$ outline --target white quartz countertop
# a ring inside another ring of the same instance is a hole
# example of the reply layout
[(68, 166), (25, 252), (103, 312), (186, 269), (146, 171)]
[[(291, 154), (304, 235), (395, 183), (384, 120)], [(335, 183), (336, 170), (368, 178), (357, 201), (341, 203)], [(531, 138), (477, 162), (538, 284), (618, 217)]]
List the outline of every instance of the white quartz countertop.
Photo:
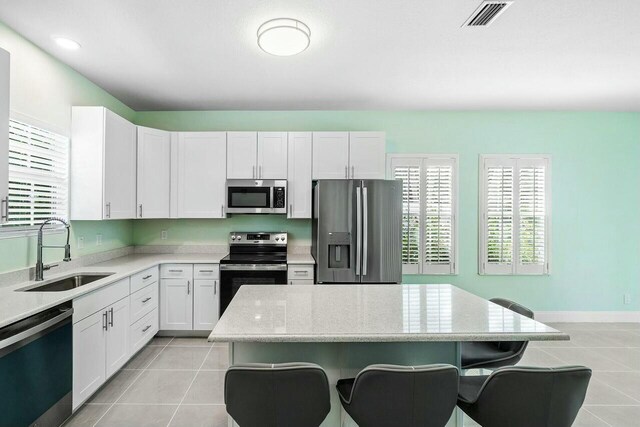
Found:
[[(74, 269), (55, 274), (55, 270), (45, 272), (45, 281), (41, 282), (30, 281), (10, 286), (0, 287), (0, 327), (2, 327), (52, 307), (96, 290), (144, 270), (161, 264), (172, 263), (218, 263), (227, 253), (210, 253), (206, 254), (134, 254), (117, 258), (104, 262)], [(72, 290), (57, 292), (21, 292), (20, 289), (29, 288), (47, 283), (59, 278), (82, 273), (114, 273), (105, 278)]]
[(439, 341), (503, 341), (526, 340), (568, 340), (569, 336), (546, 325), (518, 314), (452, 285), (348, 285), (347, 284), (306, 286), (246, 285), (240, 288), (209, 337), (209, 341), (234, 342), (384, 342)]
[(299, 265), (302, 264), (306, 264), (315, 265), (315, 261), (310, 253), (303, 253), (305, 254), (297, 253), (287, 253), (287, 264), (295, 264)]

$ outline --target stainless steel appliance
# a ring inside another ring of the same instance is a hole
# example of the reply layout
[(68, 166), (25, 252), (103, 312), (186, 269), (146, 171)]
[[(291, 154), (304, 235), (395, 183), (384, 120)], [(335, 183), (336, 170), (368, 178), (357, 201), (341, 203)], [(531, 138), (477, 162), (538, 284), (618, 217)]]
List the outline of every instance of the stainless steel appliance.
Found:
[(72, 319), (73, 309), (70, 301), (19, 321), (0, 329), (0, 427), (31, 426), (58, 426), (72, 414)]
[(402, 271), (401, 257), (402, 243), (402, 180), (320, 180), (315, 183), (313, 195), (312, 254), (316, 261), (315, 278), (317, 283), (400, 283)]
[(287, 214), (286, 208), (287, 198), (286, 192), (287, 184), (287, 180), (227, 180), (227, 213)]
[(231, 232), (229, 238), (230, 253), (220, 261), (220, 315), (224, 312), (240, 287), (247, 284), (254, 285), (260, 285), (287, 284), (287, 241), (288, 237), (286, 232)]

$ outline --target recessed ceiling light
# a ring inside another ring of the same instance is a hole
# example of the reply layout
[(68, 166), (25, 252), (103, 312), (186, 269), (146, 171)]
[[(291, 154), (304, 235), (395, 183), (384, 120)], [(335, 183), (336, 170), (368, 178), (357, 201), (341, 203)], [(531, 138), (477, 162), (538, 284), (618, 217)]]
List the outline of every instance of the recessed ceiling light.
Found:
[(57, 36), (53, 37), (54, 41), (61, 47), (68, 50), (76, 50), (80, 48), (81, 46), (79, 43), (71, 39), (64, 37), (60, 37)]
[(298, 54), (304, 51), (310, 45), (310, 30), (307, 25), (298, 20), (290, 18), (278, 18), (267, 21), (258, 28), (257, 35), (257, 41), (260, 48), (267, 53), (278, 56), (290, 56)]

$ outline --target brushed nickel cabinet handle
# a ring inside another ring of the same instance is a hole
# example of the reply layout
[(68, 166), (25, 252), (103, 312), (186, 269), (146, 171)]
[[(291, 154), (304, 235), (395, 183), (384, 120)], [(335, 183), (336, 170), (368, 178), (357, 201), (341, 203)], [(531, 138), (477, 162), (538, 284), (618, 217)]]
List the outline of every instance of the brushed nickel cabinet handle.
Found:
[(142, 330), (143, 333), (150, 329), (152, 325), (149, 325), (147, 326), (143, 329)]
[(113, 306), (109, 311), (111, 315), (111, 319), (109, 323), (109, 324), (112, 328), (114, 325), (114, 315)]
[(105, 214), (106, 218), (110, 218), (111, 216), (111, 204), (112, 203), (108, 202), (106, 204), (106, 212)]
[(143, 205), (141, 204), (139, 204), (139, 215), (142, 219), (143, 213)]
[(151, 297), (148, 297), (143, 300), (142, 301), (143, 304), (146, 303), (152, 299)]
[(103, 330), (105, 330), (105, 332), (108, 328), (107, 315), (107, 311), (105, 311), (102, 316), (103, 320)]
[(152, 275), (148, 275), (144, 277), (143, 276), (143, 280), (146, 280), (152, 277)]
[(187, 293), (189, 296), (190, 292), (190, 281), (187, 281)]

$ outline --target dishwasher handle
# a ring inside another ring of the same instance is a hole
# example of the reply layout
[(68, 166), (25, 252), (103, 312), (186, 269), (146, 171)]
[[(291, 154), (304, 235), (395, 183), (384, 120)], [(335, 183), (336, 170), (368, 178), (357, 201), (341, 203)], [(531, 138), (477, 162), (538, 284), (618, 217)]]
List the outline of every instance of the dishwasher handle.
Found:
[(73, 307), (68, 309), (60, 310), (60, 313), (53, 317), (45, 320), (27, 329), (10, 336), (0, 341), (0, 350), (4, 349), (15, 344), (28, 339), (58, 324), (71, 317), (73, 313)]

